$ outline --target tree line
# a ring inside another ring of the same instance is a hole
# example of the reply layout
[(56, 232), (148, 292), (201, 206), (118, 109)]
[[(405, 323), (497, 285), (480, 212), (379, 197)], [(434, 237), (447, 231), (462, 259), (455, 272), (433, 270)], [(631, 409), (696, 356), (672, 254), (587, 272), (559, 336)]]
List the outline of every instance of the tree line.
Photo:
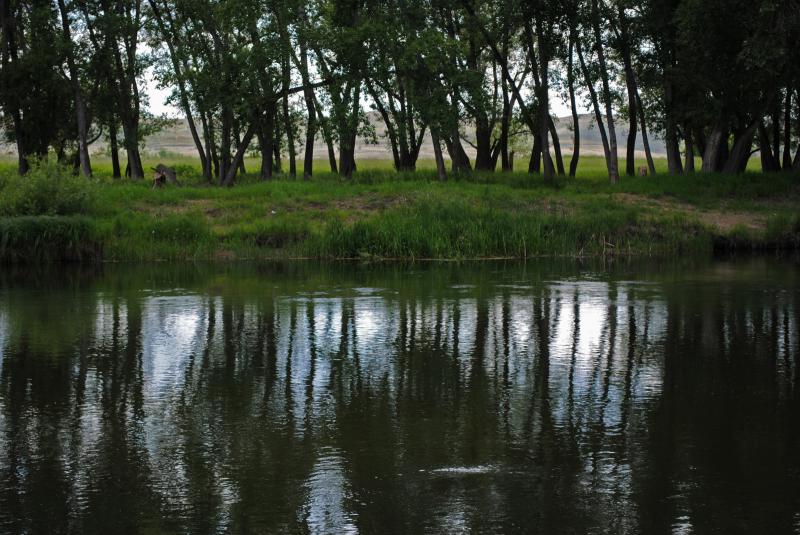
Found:
[[(800, 83), (800, 0), (18, 0), (0, 0), (2, 39), (0, 70), (0, 107), (4, 136), (17, 147), (19, 173), (26, 173), (31, 158), (54, 154), (86, 177), (92, 174), (90, 144), (101, 139), (108, 143), (115, 178), (122, 175), (121, 152), (126, 158), (124, 173), (134, 179), (145, 176), (140, 152), (143, 138), (163, 123), (147, 111), (145, 72), (151, 72), (161, 86), (171, 89), (170, 101), (184, 114), (205, 179), (230, 186), (244, 169), (247, 152), (260, 153), (262, 180), (279, 171), (309, 179), (314, 171), (314, 140), (325, 141), (330, 170), (348, 178), (356, 171), (356, 136), (376, 136), (367, 113), (374, 110), (386, 125), (385, 135), (397, 171), (414, 171), (426, 135), (432, 140), (438, 177), (446, 178), (445, 153), (454, 172), (512, 170), (515, 140), (532, 138), (529, 171), (550, 180), (556, 175), (576, 175), (580, 156), (579, 110), (590, 109), (599, 131), (610, 181), (618, 182), (621, 172), (632, 176), (637, 138), (642, 141), (650, 174), (655, 172), (649, 137), (657, 134), (665, 143), (669, 173), (691, 173), (700, 157), (703, 172), (741, 172), (758, 152), (763, 171), (800, 170), (798, 87)], [(572, 147), (562, 147), (553, 118), (553, 98), (559, 98), (571, 109)], [(621, 140), (615, 125), (627, 121), (627, 137)], [(624, 150), (625, 169), (620, 168), (619, 150)]]

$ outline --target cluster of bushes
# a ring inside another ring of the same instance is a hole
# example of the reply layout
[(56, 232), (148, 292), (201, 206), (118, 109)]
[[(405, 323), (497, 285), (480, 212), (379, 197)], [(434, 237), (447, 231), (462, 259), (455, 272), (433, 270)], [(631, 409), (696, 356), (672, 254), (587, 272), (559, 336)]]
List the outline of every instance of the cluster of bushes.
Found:
[(425, 200), (411, 205), (392, 209), (354, 222), (334, 221), (327, 225), (321, 235), (310, 238), (306, 245), (308, 256), (342, 258), (370, 257), (391, 258), (455, 258), (561, 256), (584, 256), (630, 254), (662, 255), (707, 248), (710, 241), (707, 231), (698, 224), (675, 217), (652, 218), (643, 216), (636, 209), (599, 206), (590, 212), (552, 213), (534, 210), (514, 211), (476, 206), (460, 200)]
[(70, 170), (54, 162), (42, 161), (34, 164), (26, 175), (22, 176), (10, 170), (0, 175), (0, 217), (27, 216), (58, 216), (84, 214), (91, 210), (95, 202), (94, 184), (85, 178), (73, 175)]

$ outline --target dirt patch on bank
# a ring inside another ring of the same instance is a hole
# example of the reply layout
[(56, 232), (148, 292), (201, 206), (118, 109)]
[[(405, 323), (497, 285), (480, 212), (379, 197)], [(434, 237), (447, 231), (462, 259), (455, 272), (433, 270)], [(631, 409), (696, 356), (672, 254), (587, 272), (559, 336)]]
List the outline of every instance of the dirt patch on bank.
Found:
[(766, 219), (763, 215), (749, 212), (712, 210), (703, 209), (680, 201), (651, 198), (646, 196), (626, 193), (614, 194), (614, 198), (628, 204), (648, 207), (662, 213), (674, 213), (683, 214), (699, 221), (706, 226), (714, 228), (723, 233), (727, 233), (737, 227), (760, 232), (766, 230)]
[(316, 201), (309, 201), (298, 204), (294, 209), (295, 211), (308, 210), (315, 210), (319, 211), (330, 210), (352, 211), (363, 212), (375, 212), (406, 205), (410, 203), (410, 199), (404, 195), (384, 196), (371, 195), (373, 196), (362, 196), (334, 199), (326, 202)]

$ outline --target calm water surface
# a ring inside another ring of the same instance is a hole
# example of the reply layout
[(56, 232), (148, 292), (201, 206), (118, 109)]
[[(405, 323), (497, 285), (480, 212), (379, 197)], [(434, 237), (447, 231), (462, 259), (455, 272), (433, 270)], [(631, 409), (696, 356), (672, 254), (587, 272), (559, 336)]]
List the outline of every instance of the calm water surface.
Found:
[(462, 532), (593, 533), (800, 533), (800, 264), (793, 260), (751, 259), (656, 265), (579, 265), (572, 262), (395, 265), (311, 264), (204, 266), (150, 265), (40, 270), (7, 268), (0, 275), (0, 533), (443, 533)]

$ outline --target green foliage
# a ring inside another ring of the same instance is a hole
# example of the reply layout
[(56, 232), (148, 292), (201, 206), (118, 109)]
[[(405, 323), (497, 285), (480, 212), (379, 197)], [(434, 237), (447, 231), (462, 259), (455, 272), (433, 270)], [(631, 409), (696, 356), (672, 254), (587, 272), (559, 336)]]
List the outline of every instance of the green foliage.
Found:
[(52, 161), (44, 160), (34, 164), (31, 170), (24, 176), (7, 172), (0, 175), (0, 215), (6, 216), (69, 215), (86, 213), (92, 209), (96, 196), (95, 185), (84, 178), (73, 175), (66, 168)]
[(318, 239), (310, 241), (307, 252), (312, 256), (356, 258), (361, 257), (402, 258), (465, 258), (555, 256), (586, 256), (628, 254), (660, 255), (687, 250), (701, 250), (709, 243), (706, 232), (696, 224), (671, 218), (652, 220), (640, 217), (634, 209), (619, 209), (609, 205), (602, 205), (591, 211), (570, 214), (533, 211), (511, 211), (465, 203), (461, 200), (436, 199), (423, 201), (411, 206), (391, 210), (354, 223), (332, 222)]
[(101, 245), (96, 235), (93, 222), (88, 218), (76, 216), (64, 217), (42, 216), (26, 216), (24, 217), (0, 218), (0, 260), (8, 262), (34, 262), (69, 260), (97, 260), (102, 258)]
[[(118, 181), (102, 178), (92, 183), (49, 168), (63, 180), (91, 189), (94, 198), (83, 210), (85, 217), (51, 215), (3, 218), (1, 260), (102, 259), (112, 261), (299, 257), (440, 258), (642, 255), (663, 256), (710, 250), (713, 245), (739, 248), (800, 246), (800, 226), (796, 208), (800, 193), (800, 177), (793, 175), (719, 175), (631, 177), (614, 186), (605, 179), (601, 158), (587, 158), (587, 166), (597, 170), (576, 179), (562, 179), (549, 186), (540, 176), (523, 173), (471, 173), (440, 183), (432, 171), (393, 173), (388, 162), (375, 162), (348, 181), (329, 173), (316, 174), (312, 181), (277, 179), (265, 183), (249, 175), (233, 188), (217, 188), (187, 180), (184, 186), (154, 189), (146, 182)], [(701, 216), (708, 211), (735, 215), (732, 228), (713, 228), (713, 218)], [(2, 173), (4, 194), (10, 182), (22, 181), (11, 170)], [(30, 177), (49, 176), (39, 168)]]

